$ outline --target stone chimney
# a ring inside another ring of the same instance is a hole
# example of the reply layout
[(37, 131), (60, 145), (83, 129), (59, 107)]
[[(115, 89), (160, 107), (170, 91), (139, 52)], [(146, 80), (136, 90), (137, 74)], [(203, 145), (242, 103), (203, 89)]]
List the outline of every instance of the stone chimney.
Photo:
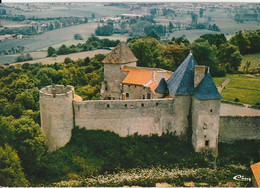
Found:
[(206, 72), (206, 68), (208, 68), (204, 65), (195, 65), (194, 78), (194, 88), (196, 88), (202, 80), (204, 77)]
[(155, 71), (153, 71), (152, 74), (152, 81), (155, 81), (156, 79)]
[(161, 71), (157, 71), (157, 78), (158, 84), (160, 82), (162, 78), (165, 78), (166, 80), (166, 75), (167, 71), (163, 70), (159, 70)]

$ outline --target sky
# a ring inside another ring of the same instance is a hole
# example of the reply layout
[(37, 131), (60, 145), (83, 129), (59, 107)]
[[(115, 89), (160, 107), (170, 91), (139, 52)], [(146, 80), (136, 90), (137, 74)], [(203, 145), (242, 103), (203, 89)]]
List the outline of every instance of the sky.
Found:
[(249, 2), (256, 3), (260, 3), (260, 0), (2, 0), (2, 3), (24, 3), (41, 2), (150, 2), (154, 3), (161, 2), (246, 2), (251, 3)]

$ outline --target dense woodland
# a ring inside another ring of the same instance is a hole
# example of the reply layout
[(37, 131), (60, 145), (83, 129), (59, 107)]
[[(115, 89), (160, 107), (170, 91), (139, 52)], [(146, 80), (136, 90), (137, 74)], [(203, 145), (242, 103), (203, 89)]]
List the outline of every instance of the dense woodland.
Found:
[[(103, 66), (101, 62), (106, 57), (100, 54), (91, 59), (87, 57), (73, 62), (70, 58), (66, 58), (63, 63), (57, 63), (49, 65), (27, 63), (14, 66), (0, 67), (0, 132), (1, 136), (0, 145), (0, 178), (1, 186), (8, 186), (49, 185), (53, 182), (65, 179), (73, 179), (81, 177), (88, 177), (109, 172), (116, 172), (122, 169), (129, 169), (137, 167), (164, 166), (168, 168), (207, 168), (214, 169), (217, 175), (212, 179), (204, 180), (216, 186), (219, 181), (229, 181), (231, 176), (239, 172), (250, 176), (249, 165), (257, 161), (260, 157), (260, 144), (256, 141), (243, 141), (232, 144), (219, 144), (219, 155), (216, 160), (210, 156), (194, 153), (189, 141), (179, 140), (175, 135), (167, 134), (160, 137), (155, 135), (151, 137), (134, 135), (122, 138), (113, 133), (100, 131), (86, 131), (75, 128), (70, 143), (56, 152), (48, 153), (40, 127), (39, 102), (39, 89), (49, 85), (57, 84), (74, 85), (76, 93), (86, 100), (95, 100), (100, 98), (100, 86), (103, 79)], [(256, 31), (239, 32), (228, 41), (223, 34), (203, 35), (191, 44), (184, 38), (177, 38), (170, 41), (160, 41), (154, 38), (132, 38), (128, 40), (128, 44), (139, 61), (137, 66), (159, 67), (174, 71), (191, 50), (199, 64), (204, 64), (210, 66), (212, 75), (222, 75), (228, 72), (237, 72), (240, 65), (243, 54), (260, 52), (260, 30)], [(103, 46), (106, 40), (101, 41), (93, 36), (84, 46)], [(54, 55), (59, 50), (54, 49)], [(237, 167), (238, 163), (241, 167)]]

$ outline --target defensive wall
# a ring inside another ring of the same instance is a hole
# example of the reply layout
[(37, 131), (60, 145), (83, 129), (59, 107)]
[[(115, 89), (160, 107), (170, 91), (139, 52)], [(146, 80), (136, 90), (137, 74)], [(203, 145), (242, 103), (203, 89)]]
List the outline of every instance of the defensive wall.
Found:
[(260, 139), (260, 116), (243, 116), (245, 117), (239, 116), (221, 116), (220, 119), (219, 137), (219, 141), (224, 142), (230, 142), (235, 140), (252, 139)]
[[(191, 96), (175, 96), (174, 98), (162, 99), (117, 100), (106, 100), (78, 101), (74, 100), (74, 88), (71, 86), (65, 86), (57, 85), (55, 86), (48, 86), (40, 90), (40, 98), (41, 128), (46, 139), (46, 143), (49, 147), (49, 151), (54, 151), (61, 147), (65, 146), (69, 141), (71, 137), (71, 132), (74, 126), (84, 127), (88, 130), (97, 130), (112, 131), (122, 136), (131, 135), (137, 133), (140, 135), (162, 134), (168, 132), (181, 136), (186, 135), (189, 128), (189, 114), (198, 108), (199, 112), (203, 108), (205, 112), (205, 116), (210, 116), (211, 113), (215, 113), (215, 105), (202, 104), (192, 110), (190, 103)], [(227, 142), (244, 139), (260, 139), (260, 116), (255, 116), (251, 117), (245, 116), (220, 116), (219, 133), (218, 141)], [(210, 133), (206, 134), (204, 129), (202, 134), (210, 137), (215, 134)], [(199, 123), (202, 119), (197, 119), (192, 118)], [(206, 125), (211, 127), (211, 124)], [(197, 136), (200, 134), (196, 132)], [(216, 121), (212, 119), (214, 123)]]
[(174, 124), (175, 116), (173, 108), (174, 104), (174, 99), (151, 99), (149, 100), (108, 100), (88, 101), (84, 101), (80, 102), (74, 101), (75, 121), (75, 125), (82, 128), (98, 130), (99, 129), (107, 131), (107, 130), (112, 131), (122, 136), (131, 135), (138, 132), (138, 134), (143, 135), (156, 134), (160, 135), (168, 131), (172, 132), (176, 132), (176, 134), (181, 134), (184, 128), (180, 125), (179, 127)]

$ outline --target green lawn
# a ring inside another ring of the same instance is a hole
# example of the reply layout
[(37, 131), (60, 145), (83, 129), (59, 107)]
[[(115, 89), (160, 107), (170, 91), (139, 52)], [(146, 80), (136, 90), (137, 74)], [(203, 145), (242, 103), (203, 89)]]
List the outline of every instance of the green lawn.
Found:
[(247, 104), (255, 105), (256, 103), (260, 103), (260, 78), (258, 77), (252, 77), (249, 75), (237, 74), (231, 75), (233, 74), (229, 74), (225, 76), (227, 77), (213, 78), (213, 79), (216, 85), (219, 86), (225, 79), (230, 78), (230, 82), (224, 87), (226, 88), (222, 90), (221, 94), (223, 98), (223, 100), (234, 102), (237, 97), (239, 100), (239, 102)]
[(215, 84), (217, 87), (221, 85), (221, 83), (227, 78), (225, 77), (214, 77), (213, 80)]
[(249, 90), (242, 89), (230, 88), (226, 87), (226, 89), (223, 89), (221, 93), (222, 96), (224, 100), (229, 101), (235, 102), (236, 97), (238, 100), (239, 98), (239, 102), (241, 102), (247, 104), (255, 105), (257, 102), (260, 103), (260, 89), (259, 91)]

